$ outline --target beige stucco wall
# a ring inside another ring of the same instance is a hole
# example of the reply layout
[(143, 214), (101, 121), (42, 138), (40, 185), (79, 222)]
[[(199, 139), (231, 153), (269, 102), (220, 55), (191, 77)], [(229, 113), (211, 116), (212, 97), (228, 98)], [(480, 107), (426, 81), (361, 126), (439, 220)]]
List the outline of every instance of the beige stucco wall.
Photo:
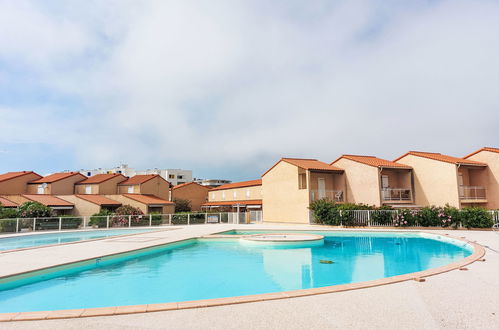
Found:
[(380, 195), (379, 168), (367, 165), (347, 159), (342, 158), (333, 164), (333, 165), (338, 167), (344, 169), (346, 177), (347, 193), (347, 202), (352, 203), (374, 205), (381, 206)]
[(499, 153), (487, 151), (482, 151), (468, 158), (468, 159), (485, 163), (489, 166), (485, 171), (486, 173), (486, 181), (485, 185), (487, 189), (487, 202), (486, 207), (490, 209), (499, 209)]
[[(85, 179), (83, 176), (76, 175), (52, 183), (48, 183), (44, 191), (44, 194), (59, 195), (69, 195), (74, 193), (75, 189), (75, 185), (76, 183)], [(28, 194), (38, 194), (38, 186), (42, 184), (38, 183), (36, 184), (28, 184)]]
[(268, 222), (310, 223), (309, 201), (310, 201), (308, 187), (310, 183), (308, 171), (307, 172), (307, 189), (299, 189), (298, 182), (298, 178), (299, 168), (286, 162), (282, 161), (275, 166), (275, 167), (265, 174), (262, 178), (263, 208), (263, 221)]
[[(126, 197), (122, 195), (104, 195), (107, 197), (111, 199), (119, 202), (123, 205), (129, 205), (140, 209), (144, 214), (148, 214), (149, 212), (148, 207), (147, 205)], [(174, 206), (173, 204), (171, 205), (164, 205), (162, 208), (162, 214), (167, 214), (174, 213)]]
[(456, 207), (460, 207), (458, 192), (457, 169), (455, 164), (438, 161), (412, 155), (409, 154), (396, 162), (411, 166), (413, 168), (415, 195), (415, 204), (419, 206), (427, 206), (432, 205), (439, 206), (443, 206), (448, 203), (450, 205)]
[(90, 202), (77, 197), (78, 196), (72, 195), (57, 195), (56, 197), (63, 199), (74, 204), (72, 215), (79, 216), (90, 216), (99, 212), (100, 212), (101, 208), (99, 205)]
[[(118, 194), (118, 187), (117, 185), (121, 182), (125, 180), (125, 178), (121, 176), (117, 176), (117, 177), (110, 179), (98, 184), (90, 184), (91, 188), (91, 194)], [(74, 186), (77, 194), (86, 194), (86, 186), (88, 186), (84, 184)]]
[(256, 186), (244, 187), (238, 188), (210, 191), (207, 199), (211, 202), (220, 201), (230, 201), (253, 200), (262, 200), (262, 185)]
[(182, 199), (190, 201), (191, 205), (191, 211), (201, 211), (201, 205), (208, 200), (208, 194), (209, 188), (196, 184), (189, 184), (172, 190), (172, 199)]
[(25, 175), (8, 180), (0, 182), (0, 194), (24, 194), (28, 192), (28, 182), (36, 180), (40, 177), (35, 174), (31, 173)]
[[(142, 184), (138, 185), (133, 185), (133, 193), (140, 194), (147, 194), (154, 195), (165, 200), (169, 200), (170, 196), (169, 189), (170, 189), (169, 184), (167, 181), (160, 177), (155, 178), (150, 180)], [(118, 185), (118, 193), (123, 194), (129, 193), (128, 189), (131, 185)]]

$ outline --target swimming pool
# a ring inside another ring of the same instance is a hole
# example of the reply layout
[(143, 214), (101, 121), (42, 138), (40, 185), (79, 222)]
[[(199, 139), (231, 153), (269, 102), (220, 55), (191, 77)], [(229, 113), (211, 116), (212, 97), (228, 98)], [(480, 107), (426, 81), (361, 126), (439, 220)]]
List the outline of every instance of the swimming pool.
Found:
[(17, 236), (11, 237), (0, 237), (0, 251), (19, 249), (33, 247), (37, 247), (47, 245), (60, 244), (107, 237), (152, 231), (158, 229), (119, 229), (82, 231), (66, 232), (60, 232)]
[(193, 239), (169, 245), (165, 245), (122, 255), (92, 260), (26, 277), (0, 281), (0, 312), (22, 312), (47, 310), (71, 309), (186, 301), (247, 295), (312, 288), (367, 281), (435, 268), (463, 259), (473, 253), (473, 248), (464, 242), (430, 234), (386, 232), (319, 232), (325, 236), (323, 245), (308, 247), (288, 245), (286, 247), (269, 245), (248, 246), (241, 243), (239, 238), (227, 239)]

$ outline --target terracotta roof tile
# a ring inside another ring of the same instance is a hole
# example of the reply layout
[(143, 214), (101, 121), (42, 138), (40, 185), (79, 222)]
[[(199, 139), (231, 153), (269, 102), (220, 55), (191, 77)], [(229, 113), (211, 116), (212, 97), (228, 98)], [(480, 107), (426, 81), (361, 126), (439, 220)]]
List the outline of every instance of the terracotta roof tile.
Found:
[(499, 153), (499, 148), (488, 147), (484, 147), (476, 151), (471, 153), (464, 157), (462, 158), (466, 159), (480, 152), (485, 151)]
[(316, 159), (311, 159), (289, 158), (282, 158), (277, 162), (268, 170), (261, 176), (263, 176), (269, 172), (282, 161), (286, 162), (301, 168), (308, 170), (329, 171), (334, 172), (338, 172), (340, 173), (345, 171), (340, 168), (331, 165), (323, 162)]
[(333, 164), (343, 158), (375, 167), (383, 168), (389, 167), (405, 169), (412, 169), (412, 167), (402, 164), (379, 158), (373, 156), (353, 155), (343, 155), (337, 159), (330, 164)]
[(144, 204), (151, 205), (168, 205), (173, 204), (175, 203), (160, 198), (153, 195), (135, 194), (123, 194), (123, 196)]
[(136, 175), (130, 178), (125, 181), (120, 183), (120, 185), (133, 185), (142, 184), (148, 181), (157, 177), (159, 177), (161, 176), (156, 174), (152, 174), (150, 175)]
[(17, 207), (18, 205), (18, 204), (14, 202), (9, 200), (9, 199), (2, 197), (0, 197), (0, 206), (5, 207)]
[(242, 200), (240, 201), (226, 201), (212, 202), (208, 202), (201, 205), (203, 206), (230, 206), (239, 204), (242, 205), (262, 205), (262, 200)]
[(77, 176), (81, 177), (81, 180), (83, 180), (87, 177), (78, 172), (63, 172), (61, 173), (55, 173), (36, 180), (29, 182), (33, 184), (42, 183), (51, 183), (59, 181), (73, 176)]
[(261, 179), (257, 179), (257, 180), (244, 181), (240, 182), (236, 182), (228, 184), (223, 185), (218, 187), (212, 188), (211, 191), (221, 190), (239, 188), (262, 185), (262, 181)]
[(181, 188), (194, 184), (201, 187), (206, 188), (208, 191), (210, 188), (199, 184), (195, 182), (187, 182), (189, 183), (185, 183), (177, 185), (173, 187), (174, 190), (180, 188)]
[(89, 195), (78, 194), (77, 197), (79, 198), (98, 205), (103, 206), (120, 206), (123, 205), (119, 202), (106, 197), (101, 195), (87, 194)]
[(74, 204), (52, 195), (48, 195), (38, 194), (40, 195), (32, 194), (23, 194), (22, 196), (27, 199), (33, 201), (40, 203), (46, 206), (74, 206)]
[(454, 164), (469, 165), (488, 166), (484, 163), (478, 162), (477, 161), (467, 160), (463, 158), (453, 157), (454, 156), (443, 155), (439, 153), (434, 153), (414, 151), (409, 151), (409, 152), (394, 160), (396, 162), (401, 159), (408, 155), (411, 155), (425, 158)]
[(99, 184), (117, 177), (122, 177), (123, 181), (127, 180), (127, 179), (124, 175), (116, 173), (111, 173), (109, 174), (97, 174), (77, 183), (78, 185), (85, 184)]
[(23, 171), (19, 172), (11, 172), (5, 173), (0, 175), (0, 182), (8, 180), (22, 176), (30, 174), (34, 174), (38, 176), (40, 178), (42, 178), (42, 176), (32, 171)]

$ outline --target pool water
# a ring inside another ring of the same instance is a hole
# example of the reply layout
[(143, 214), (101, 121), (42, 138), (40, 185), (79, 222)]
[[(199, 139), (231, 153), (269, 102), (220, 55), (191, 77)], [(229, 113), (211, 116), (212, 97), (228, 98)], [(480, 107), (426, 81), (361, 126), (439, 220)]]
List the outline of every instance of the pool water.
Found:
[(0, 251), (10, 250), (56, 244), (60, 244), (85, 240), (109, 237), (114, 236), (146, 232), (156, 230), (148, 228), (150, 229), (120, 229), (83, 231), (67, 232), (61, 232), (41, 234), (27, 235), (0, 238)]
[[(431, 235), (412, 233), (321, 233), (325, 237), (323, 246), (304, 247), (288, 245), (284, 248), (270, 245), (248, 246), (240, 243), (238, 239), (194, 239), (173, 248), (165, 246), (107, 263), (96, 262), (89, 266), (65, 270), (59, 274), (39, 276), (16, 284), (0, 283), (0, 312), (11, 312), (68, 309), (144, 304), (196, 300), (312, 288), (372, 280), (439, 267), (472, 255), (472, 248), (465, 243)], [(333, 262), (324, 264), (324, 260)]]

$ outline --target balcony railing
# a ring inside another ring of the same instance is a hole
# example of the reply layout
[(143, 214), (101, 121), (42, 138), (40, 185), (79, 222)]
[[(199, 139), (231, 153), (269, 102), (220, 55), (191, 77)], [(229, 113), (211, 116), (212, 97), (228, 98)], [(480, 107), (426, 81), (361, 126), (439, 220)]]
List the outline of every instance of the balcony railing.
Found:
[(477, 186), (459, 186), (459, 195), (460, 199), (475, 200), (479, 200), (486, 199), (486, 189), (485, 187)]
[(344, 192), (339, 190), (311, 190), (310, 193), (311, 202), (321, 199), (328, 199), (335, 202), (344, 202)]
[(381, 192), (383, 202), (384, 201), (412, 201), (412, 194), (411, 189), (401, 188), (383, 188)]

